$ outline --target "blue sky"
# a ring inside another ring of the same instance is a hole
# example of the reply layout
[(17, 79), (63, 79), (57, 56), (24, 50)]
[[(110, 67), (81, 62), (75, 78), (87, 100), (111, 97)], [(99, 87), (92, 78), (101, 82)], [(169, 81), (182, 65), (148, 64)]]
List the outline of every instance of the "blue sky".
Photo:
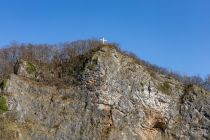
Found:
[(2, 47), (9, 44), (15, 40), (19, 42), (46, 43), (57, 43), (81, 39), (85, 39), (104, 36), (110, 41), (114, 41), (119, 43), (123, 49), (135, 53), (141, 58), (156, 64), (184, 74), (205, 76), (210, 73), (210, 0), (0, 0), (0, 46)]

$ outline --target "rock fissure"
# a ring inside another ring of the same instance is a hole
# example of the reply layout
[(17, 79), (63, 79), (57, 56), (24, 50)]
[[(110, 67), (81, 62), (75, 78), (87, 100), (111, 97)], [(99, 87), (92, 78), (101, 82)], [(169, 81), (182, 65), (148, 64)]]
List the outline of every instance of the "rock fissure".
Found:
[(109, 136), (111, 132), (113, 125), (112, 111), (112, 106), (111, 106), (108, 117), (108, 121), (103, 131), (104, 134), (102, 135), (102, 139), (106, 139), (104, 140), (109, 139)]

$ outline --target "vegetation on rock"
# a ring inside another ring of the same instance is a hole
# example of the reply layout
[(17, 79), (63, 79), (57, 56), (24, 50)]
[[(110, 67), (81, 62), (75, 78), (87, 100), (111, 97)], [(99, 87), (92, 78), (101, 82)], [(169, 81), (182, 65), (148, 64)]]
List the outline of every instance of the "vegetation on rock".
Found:
[(35, 66), (31, 63), (29, 63), (28, 62), (27, 67), (26, 69), (29, 74), (31, 74), (36, 71), (36, 70)]
[(169, 95), (171, 91), (171, 87), (169, 83), (166, 81), (164, 83), (159, 85), (158, 88), (161, 92)]
[(3, 90), (7, 87), (8, 83), (8, 81), (9, 80), (5, 79), (0, 83), (0, 87), (2, 91)]
[[(49, 66), (48, 70), (50, 70), (54, 73), (58, 73), (57, 76), (60, 79), (69, 79), (72, 75), (74, 76), (81, 72), (88, 60), (87, 59), (91, 57), (89, 56), (102, 47), (104, 45), (100, 41), (93, 39), (89, 40), (82, 40), (71, 42), (67, 42), (62, 44), (56, 45), (38, 44), (19, 44), (15, 43), (11, 44), (8, 48), (4, 48), (0, 49), (0, 80), (4, 79), (5, 77), (14, 72), (13, 68), (17, 60), (23, 59), (29, 62), (34, 62), (41, 64), (45, 66)], [(210, 91), (210, 75), (203, 79), (198, 76), (188, 77), (190, 76), (182, 76), (179, 74), (170, 71), (166, 69), (150, 63), (146, 61), (139, 59), (135, 54), (122, 51), (121, 50), (116, 43), (111, 43), (106, 46), (110, 48), (114, 47), (118, 52), (133, 58), (135, 62), (141, 64), (145, 66), (152, 77), (155, 77), (157, 73), (165, 75), (168, 77), (172, 77), (181, 82), (186, 84), (186, 85), (190, 84), (194, 84), (202, 87)], [(29, 74), (33, 73), (36, 70), (33, 63), (28, 63), (27, 70)], [(87, 65), (90, 70), (95, 70), (95, 63)]]
[(4, 112), (8, 111), (8, 106), (7, 105), (6, 98), (4, 96), (0, 96), (0, 114)]
[(2, 85), (3, 89), (7, 87), (8, 81), (9, 80), (5, 79), (2, 81)]

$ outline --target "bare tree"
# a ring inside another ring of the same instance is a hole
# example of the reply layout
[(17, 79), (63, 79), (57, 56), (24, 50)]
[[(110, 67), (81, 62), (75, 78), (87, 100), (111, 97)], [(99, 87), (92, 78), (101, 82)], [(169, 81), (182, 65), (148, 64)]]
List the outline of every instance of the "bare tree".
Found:
[[(103, 45), (101, 42), (95, 39), (91, 39), (89, 40), (81, 40), (54, 45), (42, 44), (23, 44), (25, 43), (19, 44), (14, 42), (6, 48), (0, 49), (0, 79), (4, 77), (13, 71), (13, 67), (17, 60), (22, 59), (28, 61), (32, 61), (49, 66), (53, 67), (53, 71), (57, 73), (60, 78), (67, 77), (73, 71), (78, 71), (78, 66), (83, 66), (85, 62), (86, 57), (93, 52), (98, 49)], [(209, 74), (204, 81), (200, 76), (193, 76), (191, 77), (187, 76), (183, 76), (175, 72), (170, 71), (166, 69), (150, 63), (139, 58), (134, 54), (126, 52), (121, 51), (118, 44), (114, 43), (108, 45), (114, 48), (118, 51), (133, 58), (138, 63), (145, 66), (149, 72), (153, 73), (157, 72), (176, 79), (186, 84), (195, 84), (201, 86), (210, 91), (210, 76)]]

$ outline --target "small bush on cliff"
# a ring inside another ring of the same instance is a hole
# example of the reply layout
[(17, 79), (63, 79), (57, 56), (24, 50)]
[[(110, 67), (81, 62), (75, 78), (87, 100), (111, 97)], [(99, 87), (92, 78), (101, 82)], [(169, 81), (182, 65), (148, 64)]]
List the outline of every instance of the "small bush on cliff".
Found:
[(171, 91), (171, 87), (169, 83), (166, 81), (164, 83), (159, 85), (158, 88), (158, 90), (162, 91), (161, 92), (166, 94), (169, 95)]
[(144, 83), (142, 82), (140, 82), (141, 88), (141, 92), (144, 92)]
[(4, 112), (8, 111), (8, 107), (6, 102), (6, 98), (2, 96), (0, 96), (0, 114)]
[(94, 59), (91, 64), (90, 64), (86, 67), (91, 70), (95, 70), (96, 68), (97, 62), (98, 64), (97, 59)]
[(8, 81), (6, 78), (5, 80), (4, 80), (0, 83), (0, 87), (2, 91), (3, 90), (7, 87)]
[(7, 87), (8, 81), (7, 79), (6, 79), (2, 81), (2, 85), (3, 89)]
[(31, 74), (36, 71), (36, 70), (35, 66), (31, 63), (29, 63), (28, 62), (27, 67), (26, 69), (29, 74)]

